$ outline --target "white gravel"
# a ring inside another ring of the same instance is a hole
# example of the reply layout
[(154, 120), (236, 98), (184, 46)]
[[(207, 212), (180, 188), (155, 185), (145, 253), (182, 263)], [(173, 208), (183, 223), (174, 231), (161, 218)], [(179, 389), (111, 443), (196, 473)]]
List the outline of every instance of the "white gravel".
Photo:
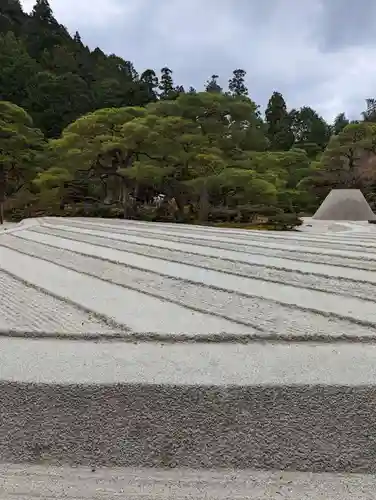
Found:
[(158, 342), (133, 344), (120, 342), (104, 343), (95, 343), (84, 341), (73, 342), (37, 339), (0, 338), (0, 380), (11, 382), (62, 384), (161, 384), (181, 386), (241, 386), (245, 387), (272, 386), (307, 386), (312, 385), (352, 387), (376, 385), (376, 345), (362, 344), (355, 345), (341, 343), (316, 345), (312, 343), (240, 344), (167, 344)]
[(73, 334), (95, 333), (102, 334), (118, 333), (121, 331), (96, 318), (91, 314), (75, 306), (41, 291), (32, 288), (0, 271), (0, 331), (5, 333), (9, 331), (22, 332), (38, 332), (56, 334), (66, 333)]
[[(128, 263), (132, 254), (126, 254), (110, 248), (100, 248), (84, 243), (31, 232), (25, 233), (22, 238), (8, 237), (2, 241), (10, 248), (27, 252), (30, 256), (42, 257), (76, 271), (80, 271), (118, 285), (156, 296), (163, 300), (174, 302), (178, 301), (181, 305), (217, 315), (235, 322), (239, 322), (250, 327), (249, 334), (259, 331), (269, 334), (299, 335), (304, 336), (324, 335), (342, 336), (344, 332), (351, 331), (352, 335), (371, 336), (375, 335), (375, 329), (357, 324), (353, 313), (346, 319), (327, 317), (307, 311), (292, 303), (288, 295), (282, 285), (273, 285), (282, 288), (281, 300), (288, 298), (285, 305), (258, 296), (260, 290), (250, 289), (249, 293), (243, 285), (242, 293), (236, 291), (242, 288), (240, 284), (236, 289), (216, 289), (209, 283), (192, 274), (189, 280), (176, 279), (176, 275), (169, 274), (162, 260), (159, 273), (156, 265), (151, 273), (150, 258), (135, 256), (137, 267), (122, 266), (117, 263)], [(373, 314), (375, 308), (372, 302), (335, 296), (331, 296), (332, 299), (337, 297), (337, 313), (344, 316), (343, 301), (357, 300)], [(220, 278), (231, 280), (232, 275), (217, 273)], [(301, 287), (295, 287), (296, 293), (302, 294)], [(112, 262), (104, 261), (105, 257), (113, 260)], [(188, 267), (183, 262), (180, 267)], [(244, 282), (247, 278), (239, 278)], [(237, 331), (233, 328), (230, 332)]]
[[(162, 258), (178, 262), (190, 260), (193, 264), (209, 262), (211, 267), (226, 266), (220, 269), (226, 270), (230, 268), (234, 271), (236, 266), (248, 264), (247, 268), (257, 265), (275, 270), (280, 269), (290, 271), (294, 270), (306, 274), (318, 274), (331, 277), (342, 277), (357, 281), (376, 282), (376, 274), (368, 270), (363, 270), (359, 267), (365, 264), (361, 261), (355, 261), (355, 269), (348, 266), (348, 260), (343, 261), (342, 265), (337, 266), (304, 262), (304, 268), (301, 262), (290, 259), (267, 256), (245, 252), (240, 253), (234, 250), (227, 250), (219, 246), (215, 247), (195, 246), (182, 242), (178, 243), (167, 239), (162, 240), (148, 239), (149, 244), (145, 245), (145, 237), (126, 234), (110, 234), (73, 226), (61, 226), (57, 228), (44, 224), (42, 228), (32, 228), (32, 231), (90, 243), (100, 246), (106, 246), (126, 252), (136, 253), (157, 258)], [(23, 232), (23, 238), (29, 233)]]
[(44, 465), (32, 466), (23, 466), (3, 463), (0, 467), (1, 482), (0, 491), (2, 500), (62, 499), (69, 500), (113, 500), (117, 499), (140, 500), (274, 500), (373, 500), (376, 487), (376, 476), (363, 474), (340, 474), (250, 470), (220, 470), (174, 469), (170, 470), (145, 468), (99, 468), (94, 471), (87, 467), (56, 467)]
[(198, 334), (209, 334), (225, 332), (237, 334), (252, 333), (253, 329), (219, 318), (203, 313), (183, 308), (165, 301), (135, 292), (81, 273), (61, 267), (58, 262), (54, 264), (0, 246), (0, 262), (3, 269), (24, 280), (64, 299), (68, 299), (83, 307), (96, 312), (115, 322), (138, 332), (142, 332)]
[[(26, 457), (29, 440), (52, 438), (47, 444), (56, 461), (86, 460), (91, 440), (100, 444), (104, 460), (113, 450), (129, 431), (143, 456), (145, 437), (159, 453), (170, 437), (174, 446), (181, 444), (180, 426), (195, 439), (198, 451), (222, 460), (219, 464), (280, 469), (298, 466), (303, 470), (375, 472), (372, 442), (372, 392), (376, 384), (376, 228), (362, 224), (307, 224), (300, 233), (270, 233), (121, 221), (50, 219), (32, 220), (0, 233), (0, 381), (9, 391), (8, 411), (2, 425), (7, 456)], [(37, 468), (20, 471), (16, 466), (4, 466), (1, 470), (0, 498), (36, 496), (84, 498), (113, 498), (124, 495), (128, 498), (292, 498), (374, 498), (375, 476), (264, 471), (218, 471), (135, 471), (132, 480), (126, 470), (94, 472)], [(196, 406), (203, 396), (214, 394), (213, 389), (220, 389), (220, 396), (194, 426), (186, 416), (197, 414)], [(8, 332), (60, 334), (60, 338), (14, 338)], [(128, 391), (135, 409), (135, 420), (129, 417), (127, 399), (122, 399)], [(188, 450), (189, 467), (195, 467), (199, 456)], [(146, 431), (135, 438), (139, 422), (147, 423)], [(80, 406), (84, 411), (82, 418), (69, 420)], [(104, 337), (91, 342), (84, 334), (98, 334)], [(189, 335), (199, 342), (188, 341), (177, 334)], [(210, 435), (213, 422), (221, 431)], [(174, 418), (179, 432), (170, 430)], [(74, 341), (63, 336), (77, 333)], [(244, 343), (243, 335), (255, 338)], [(114, 425), (116, 410), (121, 416)], [(98, 458), (94, 447), (90, 457)], [(121, 333), (123, 338), (108, 338)], [(73, 447), (64, 447), (72, 439)]]
[[(241, 276), (254, 277), (264, 280), (315, 288), (334, 293), (338, 292), (364, 298), (370, 297), (375, 292), (376, 274), (372, 272), (320, 264), (305, 264), (303, 271), (300, 263), (288, 260), (246, 255), (239, 256), (236, 252), (198, 247), (193, 250), (190, 245), (163, 242), (164, 246), (156, 246), (152, 244), (145, 246), (141, 237), (139, 243), (128, 243), (125, 236), (120, 240), (112, 238), (83, 233), (78, 230), (66, 231), (45, 227), (23, 232), (22, 238), (34, 241), (44, 237), (48, 239), (49, 234), (59, 238), (44, 240), (49, 244), (57, 244), (61, 239), (93, 244), (100, 247), (115, 249), (120, 251), (179, 263), (221, 271)], [(36, 239), (35, 232), (39, 233)]]
[[(312, 241), (312, 235), (307, 232), (307, 226), (303, 226), (299, 231), (280, 232), (276, 231), (250, 231), (239, 229), (208, 227), (203, 228), (202, 226), (160, 223), (153, 223), (153, 231), (157, 230), (161, 231), (165, 234), (180, 235), (184, 234), (188, 236), (193, 235), (198, 235), (202, 237), (206, 235), (216, 236), (217, 238), (228, 237), (236, 237), (237, 240), (244, 240), (248, 241), (255, 240), (271, 240), (303, 241)], [(342, 241), (348, 244), (362, 245), (367, 244), (376, 245), (376, 225), (357, 223), (344, 223), (342, 230), (334, 233), (329, 230), (330, 225), (325, 224), (321, 221), (313, 221), (314, 225), (318, 226), (314, 235), (315, 246), (318, 242), (331, 242)], [(117, 231), (125, 229), (124, 221), (116, 219), (108, 220), (97, 219), (97, 220), (77, 218), (68, 222), (51, 218), (40, 219), (42, 223), (61, 226), (64, 224), (70, 226), (73, 224), (83, 224), (92, 228), (110, 228)], [(132, 230), (144, 230), (147, 223), (136, 221), (127, 221), (126, 226), (127, 231)], [(359, 232), (361, 232), (362, 241), (359, 241)]]
[(288, 305), (294, 305), (300, 308), (311, 309), (315, 311), (338, 315), (354, 319), (358, 321), (368, 321), (376, 324), (376, 309), (373, 302), (361, 300), (357, 298), (334, 295), (320, 290), (312, 290), (294, 287), (285, 284), (268, 282), (222, 273), (208, 269), (196, 268), (184, 263), (177, 263), (166, 260), (162, 261), (112, 249), (99, 248), (89, 244), (45, 235), (37, 234), (36, 239), (48, 244), (55, 242), (58, 247), (81, 252), (101, 258), (105, 258), (131, 266), (167, 275), (182, 281), (182, 286), (176, 288), (175, 293), (180, 293), (180, 289), (185, 287), (185, 281), (190, 281), (204, 286), (220, 288), (227, 291), (232, 295), (241, 294), (253, 296), (268, 300), (275, 301)]
[[(179, 236), (160, 231), (159, 233), (142, 230), (134, 231), (127, 227), (106, 229), (102, 223), (95, 227), (93, 223), (79, 222), (74, 221), (70, 223), (66, 221), (59, 224), (60, 229), (78, 230), (77, 232), (107, 237), (110, 235), (111, 239), (119, 239), (138, 243), (141, 238), (145, 245), (145, 237), (148, 241), (148, 245), (164, 246), (176, 243), (188, 245), (195, 249), (219, 249), (223, 251), (234, 251), (243, 256), (252, 255), (267, 257), (279, 257), (285, 260), (301, 261), (305, 263), (318, 263), (327, 264), (329, 259), (331, 266), (345, 266), (350, 268), (376, 270), (376, 261), (371, 254), (361, 249), (352, 257), (343, 251), (339, 256), (326, 253), (322, 247), (313, 251), (313, 243), (308, 252), (300, 250), (299, 242), (290, 243), (288, 248), (277, 248), (269, 242), (257, 243), (258, 232), (249, 236), (249, 240), (246, 244), (236, 238), (230, 238), (231, 243), (224, 241), (222, 237), (217, 239), (207, 239), (204, 232), (200, 239), (191, 237), (184, 233)], [(256, 246), (252, 245), (255, 240)]]
[[(301, 336), (374, 336), (376, 332), (376, 309), (375, 305), (376, 277), (376, 234), (363, 225), (354, 240), (354, 232), (347, 228), (343, 233), (323, 233), (319, 242), (316, 233), (277, 233), (275, 239), (271, 233), (224, 230), (209, 228), (140, 223), (136, 222), (50, 218), (30, 223), (13, 233), (3, 233), (0, 237), (0, 267), (52, 295), (72, 302), (134, 332), (199, 335), (224, 333), (237, 335), (270, 334)], [(72, 329), (70, 325), (61, 321), (56, 328)], [(2, 327), (12, 326), (4, 313)], [(16, 302), (19, 291), (7, 294)], [(30, 329), (35, 323), (35, 315), (30, 315)], [(26, 328), (28, 321), (24, 318), (21, 323)]]

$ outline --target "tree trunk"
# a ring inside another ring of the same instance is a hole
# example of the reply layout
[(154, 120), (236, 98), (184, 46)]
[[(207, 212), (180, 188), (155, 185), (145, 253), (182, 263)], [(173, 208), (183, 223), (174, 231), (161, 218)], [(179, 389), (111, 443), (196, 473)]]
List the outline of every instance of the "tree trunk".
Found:
[(5, 167), (4, 165), (0, 165), (0, 224), (3, 225), (4, 223), (4, 208), (6, 189), (6, 174)]
[(137, 200), (139, 197), (140, 186), (138, 182), (136, 182), (134, 189), (134, 196)]
[(183, 222), (184, 220), (184, 211), (185, 201), (183, 196), (179, 194), (176, 195), (178, 196), (174, 196), (177, 208), (176, 217), (178, 222)]
[(123, 214), (123, 218), (126, 219), (128, 218), (129, 212), (129, 191), (124, 180), (122, 180), (121, 188), (122, 190), (122, 196)]
[(208, 221), (209, 213), (209, 197), (207, 188), (206, 183), (204, 183), (201, 189), (199, 201), (199, 211), (198, 218), (199, 222), (206, 222)]

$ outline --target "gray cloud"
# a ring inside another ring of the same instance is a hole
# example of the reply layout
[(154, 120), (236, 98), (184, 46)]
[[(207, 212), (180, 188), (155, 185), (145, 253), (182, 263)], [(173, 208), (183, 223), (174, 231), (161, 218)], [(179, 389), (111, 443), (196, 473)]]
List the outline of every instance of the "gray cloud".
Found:
[[(177, 83), (200, 88), (212, 73), (220, 74), (224, 86), (235, 68), (241, 67), (247, 71), (250, 95), (256, 102), (264, 107), (273, 90), (282, 92), (291, 108), (309, 104), (328, 119), (345, 110), (350, 116), (358, 116), (364, 107), (364, 98), (376, 95), (376, 72), (373, 68), (376, 52), (376, 40), (372, 37), (376, 21), (376, 3), (372, 0), (362, 0), (357, 4), (352, 0), (299, 0), (276, 0), (270, 1), (250, 0), (108, 0), (50, 0), (56, 16), (72, 32), (79, 30), (85, 43), (92, 47), (98, 46), (106, 52), (115, 53), (133, 62), (139, 71), (148, 68), (158, 69), (167, 65), (172, 69)], [(29, 10), (34, 0), (23, 0), (24, 8)]]
[(326, 1), (322, 0), (323, 8), (322, 22), (320, 26), (321, 42), (322, 51), (333, 51), (342, 50), (346, 47), (366, 45), (375, 45), (376, 39), (374, 34), (376, 23), (376, 3), (372, 0), (360, 0), (359, 3), (352, 0), (334, 0)]

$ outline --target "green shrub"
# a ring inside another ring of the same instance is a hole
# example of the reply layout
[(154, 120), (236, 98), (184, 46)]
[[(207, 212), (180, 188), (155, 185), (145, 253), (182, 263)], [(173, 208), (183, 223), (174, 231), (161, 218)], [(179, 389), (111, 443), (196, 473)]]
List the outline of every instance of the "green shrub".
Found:
[(300, 226), (303, 222), (296, 214), (286, 213), (282, 213), (271, 217), (269, 217), (267, 224), (270, 227), (275, 230), (282, 231), (292, 230), (296, 227)]
[(209, 212), (209, 219), (208, 217), (209, 222), (234, 222), (238, 216), (238, 210), (234, 208), (230, 208), (226, 207), (222, 206), (224, 207), (211, 207), (211, 208)]

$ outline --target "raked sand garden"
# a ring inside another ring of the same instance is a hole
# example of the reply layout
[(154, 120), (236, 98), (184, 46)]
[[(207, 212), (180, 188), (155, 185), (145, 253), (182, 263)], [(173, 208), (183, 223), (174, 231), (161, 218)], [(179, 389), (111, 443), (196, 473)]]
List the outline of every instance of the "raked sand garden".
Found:
[[(291, 475), (296, 498), (311, 491), (313, 482), (340, 490), (339, 482), (349, 481), (340, 498), (355, 498), (360, 486), (373, 491), (370, 476), (346, 476), (350, 473), (376, 473), (376, 461), (370, 436), (376, 429), (376, 225), (366, 223), (305, 220), (301, 230), (285, 233), (211, 228), (114, 220), (42, 218), (0, 229), (0, 369), (2, 414), (0, 452), (2, 462), (39, 467), (41, 463), (50, 466), (108, 467), (198, 470), (214, 488), (213, 469), (249, 470), (253, 481), (262, 481), (257, 498), (275, 498), (266, 496), (271, 481), (278, 486), (273, 470), (282, 470)], [(306, 479), (314, 471), (318, 478)], [(245, 478), (234, 472), (239, 482)]]

